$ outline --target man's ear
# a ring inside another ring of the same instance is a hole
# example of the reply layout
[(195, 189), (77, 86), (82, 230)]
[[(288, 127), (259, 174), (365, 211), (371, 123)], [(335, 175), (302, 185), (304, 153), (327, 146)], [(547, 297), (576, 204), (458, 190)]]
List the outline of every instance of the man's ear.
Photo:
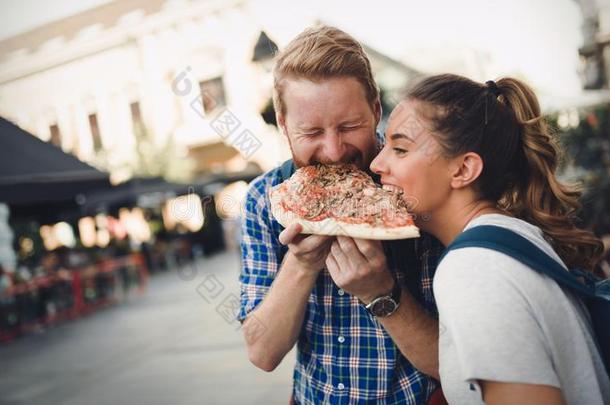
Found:
[(473, 184), (480, 176), (484, 166), (482, 158), (476, 153), (472, 152), (467, 152), (469, 153), (456, 157), (450, 166), (451, 172), (451, 187), (455, 189), (463, 188)]
[(285, 119), (284, 115), (280, 112), (276, 112), (276, 121), (278, 125), (279, 128), (284, 135), (287, 136), (288, 132), (287, 131)]
[(378, 97), (375, 102), (373, 107), (373, 111), (375, 119), (375, 125), (376, 127), (379, 123), (381, 118), (382, 112), (382, 108), (380, 100), (380, 98)]

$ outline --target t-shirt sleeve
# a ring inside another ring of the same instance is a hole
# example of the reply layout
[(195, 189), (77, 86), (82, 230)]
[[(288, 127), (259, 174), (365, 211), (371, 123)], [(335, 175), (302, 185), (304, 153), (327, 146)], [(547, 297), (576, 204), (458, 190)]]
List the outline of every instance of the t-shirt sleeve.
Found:
[[(559, 387), (559, 381), (554, 369), (549, 346), (543, 329), (537, 319), (535, 310), (528, 300), (528, 295), (519, 285), (522, 279), (515, 278), (515, 266), (524, 266), (500, 253), (478, 248), (466, 248), (449, 253), (438, 268), (434, 284), (434, 291), (440, 315), (439, 320), (440, 350), (448, 346), (456, 355), (459, 369), (451, 372), (459, 372), (462, 380), (469, 383), (481, 380), (547, 385)], [(533, 271), (524, 267), (522, 271)]]
[(266, 295), (277, 273), (279, 266), (277, 254), (279, 247), (279, 242), (272, 231), (268, 200), (264, 185), (255, 181), (251, 186), (247, 194), (243, 214), (241, 228), (241, 246), (242, 266), (240, 276), (240, 308), (237, 318), (241, 323), (253, 309), (257, 307)]

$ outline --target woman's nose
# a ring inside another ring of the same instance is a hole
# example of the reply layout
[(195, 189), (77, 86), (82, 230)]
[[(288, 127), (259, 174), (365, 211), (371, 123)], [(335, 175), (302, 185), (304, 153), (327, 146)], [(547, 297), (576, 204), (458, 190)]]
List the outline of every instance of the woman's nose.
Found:
[(385, 164), (383, 156), (385, 147), (379, 153), (373, 160), (370, 165), (370, 169), (373, 173), (380, 174), (384, 173), (385, 165)]

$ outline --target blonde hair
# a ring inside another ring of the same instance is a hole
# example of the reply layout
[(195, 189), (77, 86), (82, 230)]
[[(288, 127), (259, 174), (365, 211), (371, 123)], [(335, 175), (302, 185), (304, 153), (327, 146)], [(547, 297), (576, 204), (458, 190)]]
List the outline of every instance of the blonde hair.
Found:
[(433, 112), (428, 118), (434, 128), (434, 132), (446, 155), (455, 156), (470, 151), (478, 153), (484, 161), (484, 168), (475, 185), (482, 199), (495, 202), (499, 208), (540, 228), (557, 253), (569, 268), (576, 267), (593, 271), (603, 254), (603, 243), (590, 232), (579, 228), (575, 224), (576, 214), (581, 208), (579, 201), (581, 193), (577, 187), (561, 183), (556, 176), (560, 150), (542, 115), (537, 97), (529, 86), (515, 78), (506, 78), (481, 84), (460, 76), (445, 74), (427, 78), (408, 92), (408, 98), (424, 102), (425, 110)]
[(370, 62), (365, 52), (360, 44), (348, 34), (336, 28), (328, 26), (319, 26), (307, 29), (290, 42), (283, 51), (278, 54), (273, 72), (274, 80), (274, 90), (273, 99), (275, 111), (284, 115), (286, 111), (282, 98), (283, 85), (284, 79), (305, 79), (313, 81), (339, 77), (353, 77), (362, 85), (368, 103), (373, 106), (379, 97), (379, 90), (373, 78)]

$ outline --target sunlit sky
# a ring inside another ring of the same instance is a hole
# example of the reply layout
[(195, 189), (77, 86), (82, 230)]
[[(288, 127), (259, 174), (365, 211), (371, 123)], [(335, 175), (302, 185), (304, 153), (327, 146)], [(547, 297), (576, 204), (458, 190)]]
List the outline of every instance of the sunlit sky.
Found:
[[(278, 43), (283, 44), (303, 28), (302, 21), (315, 18), (340, 27), (374, 48), (425, 72), (434, 72), (454, 70), (460, 73), (468, 72), (474, 79), (485, 80), (507, 74), (516, 75), (526, 80), (542, 93), (568, 97), (580, 92), (581, 86), (578, 75), (578, 47), (582, 45), (581, 23), (583, 17), (575, 0), (459, 0), (377, 0), (373, 1), (337, 0), (314, 0), (307, 2), (288, 2), (284, 0), (252, 0), (252, 8), (260, 22), (276, 35)], [(0, 0), (0, 39), (31, 29), (38, 25), (67, 16), (108, 1), (102, 0), (22, 0), (18, 1)]]

